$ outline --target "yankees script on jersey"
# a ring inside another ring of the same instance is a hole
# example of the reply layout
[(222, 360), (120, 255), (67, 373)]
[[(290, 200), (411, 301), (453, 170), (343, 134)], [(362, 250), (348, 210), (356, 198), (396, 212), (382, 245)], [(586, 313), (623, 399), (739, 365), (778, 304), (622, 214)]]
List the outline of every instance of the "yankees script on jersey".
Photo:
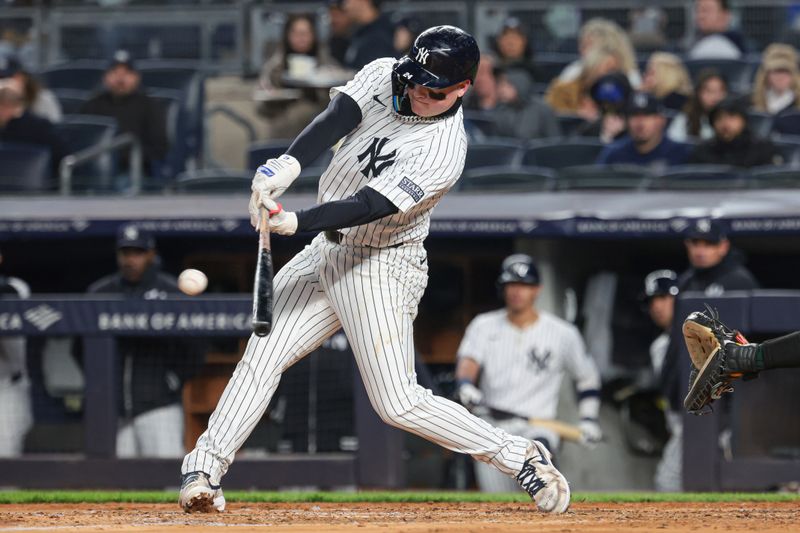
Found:
[(509, 434), (470, 414), (464, 407), (435, 395), (418, 385), (414, 368), (413, 321), (427, 282), (426, 253), (421, 243), (428, 231), (430, 212), (442, 195), (456, 182), (464, 163), (466, 145), (461, 111), (437, 120), (403, 117), (391, 111), (391, 59), (380, 59), (368, 65), (346, 87), (334, 89), (349, 94), (361, 106), (363, 122), (347, 136), (320, 182), (320, 202), (348, 197), (366, 185), (386, 196), (399, 208), (399, 213), (362, 226), (343, 230), (346, 236), (339, 245), (319, 235), (279, 271), (275, 278), (273, 329), (268, 337), (251, 336), (245, 352), (195, 448), (183, 461), (182, 472), (204, 471), (215, 485), (226, 471), (235, 454), (263, 415), (283, 372), (342, 327), (349, 340), (372, 406), (384, 421), (451, 449), (491, 463), (506, 474), (517, 474), (522, 468), (529, 441)]
[(578, 390), (599, 390), (599, 378), (592, 359), (587, 355), (583, 341), (577, 329), (569, 323), (547, 312), (539, 311), (539, 320), (522, 330), (509, 322), (505, 308), (476, 316), (467, 329), (458, 351), (458, 357), (469, 357), (481, 365), (480, 386), (487, 406), (529, 418), (555, 418), (560, 386), (565, 372), (572, 376)]

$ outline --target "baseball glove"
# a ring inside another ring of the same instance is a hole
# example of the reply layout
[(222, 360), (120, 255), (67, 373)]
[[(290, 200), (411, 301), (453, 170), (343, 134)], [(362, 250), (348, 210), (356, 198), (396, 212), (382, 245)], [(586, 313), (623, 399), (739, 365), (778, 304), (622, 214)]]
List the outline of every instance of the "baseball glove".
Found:
[(727, 346), (732, 343), (748, 344), (741, 332), (728, 328), (719, 318), (718, 312), (707, 305), (707, 312), (693, 312), (685, 319), (682, 330), (693, 367), (690, 376), (689, 391), (684, 400), (684, 405), (688, 412), (698, 415), (710, 412), (706, 407), (726, 393), (733, 391), (732, 381), (743, 376), (743, 372), (734, 372), (727, 368)]

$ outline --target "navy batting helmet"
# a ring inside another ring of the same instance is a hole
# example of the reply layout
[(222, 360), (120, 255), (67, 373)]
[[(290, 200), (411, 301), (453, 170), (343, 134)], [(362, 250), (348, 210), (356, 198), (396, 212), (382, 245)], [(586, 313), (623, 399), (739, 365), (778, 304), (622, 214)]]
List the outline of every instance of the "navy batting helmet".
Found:
[(676, 296), (679, 291), (677, 281), (677, 275), (674, 271), (666, 269), (652, 271), (646, 277), (644, 283), (644, 299), (648, 300), (653, 297), (658, 296), (665, 296), (667, 295)]
[(540, 285), (540, 279), (538, 270), (532, 258), (525, 254), (514, 254), (504, 259), (501, 268), (501, 273), (497, 280), (498, 288), (508, 283), (521, 283), (533, 285)]
[(436, 89), (448, 87), (467, 80), (473, 82), (476, 75), (480, 58), (480, 53), (477, 43), (472, 35), (454, 26), (444, 25), (430, 28), (422, 32), (416, 39), (407, 56), (403, 57), (394, 64), (392, 75), (395, 111), (402, 113), (405, 88), (406, 84), (410, 83)]

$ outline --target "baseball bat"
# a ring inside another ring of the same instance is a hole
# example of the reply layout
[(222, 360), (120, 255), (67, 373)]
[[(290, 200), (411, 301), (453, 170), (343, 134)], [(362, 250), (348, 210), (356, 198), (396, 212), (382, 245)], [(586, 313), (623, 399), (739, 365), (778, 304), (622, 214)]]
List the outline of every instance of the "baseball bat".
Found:
[(269, 221), (267, 211), (263, 206), (260, 210), (259, 243), (258, 254), (253, 293), (253, 307), (252, 324), (253, 332), (256, 336), (263, 337), (269, 334), (272, 325), (273, 299), (273, 269), (271, 251)]
[(565, 440), (576, 442), (582, 442), (581, 438), (582, 432), (577, 426), (556, 420), (548, 419), (529, 418), (527, 422), (531, 425), (540, 427), (551, 430)]

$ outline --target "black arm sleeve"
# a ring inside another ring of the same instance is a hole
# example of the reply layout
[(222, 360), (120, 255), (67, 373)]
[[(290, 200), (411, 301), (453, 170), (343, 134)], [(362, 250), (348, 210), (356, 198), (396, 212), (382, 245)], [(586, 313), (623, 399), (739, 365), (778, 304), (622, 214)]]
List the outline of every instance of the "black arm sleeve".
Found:
[(322, 154), (324, 150), (331, 148), (338, 140), (345, 136), (358, 126), (362, 119), (361, 111), (357, 103), (348, 95), (339, 92), (331, 101), (327, 108), (314, 119), (295, 139), (288, 149), (286, 153), (296, 158), (303, 169), (310, 164)]
[(362, 225), (398, 212), (398, 208), (388, 199), (370, 187), (364, 187), (351, 197), (341, 200), (324, 203), (311, 208), (297, 212), (298, 232), (314, 232), (332, 230)]

